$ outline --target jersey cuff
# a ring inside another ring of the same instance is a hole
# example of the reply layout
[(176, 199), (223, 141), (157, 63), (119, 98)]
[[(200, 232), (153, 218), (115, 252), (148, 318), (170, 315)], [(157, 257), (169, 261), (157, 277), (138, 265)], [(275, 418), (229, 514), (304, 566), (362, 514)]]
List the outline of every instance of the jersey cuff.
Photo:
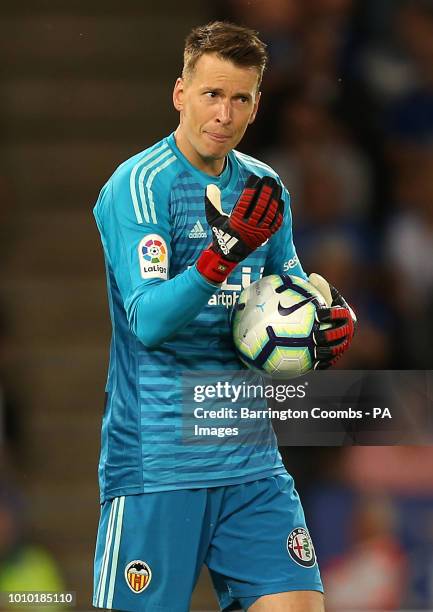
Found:
[(221, 288), (222, 283), (214, 283), (205, 278), (198, 270), (196, 264), (193, 265), (195, 266), (192, 266), (191, 270), (194, 270), (194, 275), (200, 283), (203, 288), (207, 288), (208, 289), (212, 288), (214, 291), (214, 293), (217, 289)]

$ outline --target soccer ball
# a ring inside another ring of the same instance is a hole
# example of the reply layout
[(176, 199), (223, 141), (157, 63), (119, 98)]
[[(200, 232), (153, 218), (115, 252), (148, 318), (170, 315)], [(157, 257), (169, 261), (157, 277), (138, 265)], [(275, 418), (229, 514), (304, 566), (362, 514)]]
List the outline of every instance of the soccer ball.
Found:
[(292, 275), (271, 275), (253, 283), (241, 292), (239, 299), (232, 311), (231, 321), (234, 344), (240, 360), (251, 369), (275, 378), (287, 379), (299, 376), (312, 369), (314, 362), (314, 346), (313, 335), (316, 330), (327, 328), (328, 324), (322, 325), (315, 319), (316, 308), (327, 306), (326, 300), (316, 287), (302, 278)]

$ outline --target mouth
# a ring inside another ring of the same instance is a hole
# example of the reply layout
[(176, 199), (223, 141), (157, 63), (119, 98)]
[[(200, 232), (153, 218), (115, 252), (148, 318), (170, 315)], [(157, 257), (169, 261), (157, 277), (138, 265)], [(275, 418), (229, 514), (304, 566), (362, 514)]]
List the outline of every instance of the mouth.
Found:
[(210, 139), (216, 142), (221, 143), (227, 142), (230, 138), (230, 136), (216, 133), (209, 132), (205, 132)]

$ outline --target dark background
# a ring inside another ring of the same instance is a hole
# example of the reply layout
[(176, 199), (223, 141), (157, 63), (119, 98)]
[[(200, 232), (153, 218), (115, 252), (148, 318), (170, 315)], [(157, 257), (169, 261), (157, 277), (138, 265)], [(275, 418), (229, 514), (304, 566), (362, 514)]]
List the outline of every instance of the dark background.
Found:
[[(320, 272), (341, 290), (357, 311), (360, 326), (351, 350), (337, 366), (348, 369), (432, 369), (433, 238), (433, 2), (410, 0), (239, 0), (205, 3), (197, 1), (155, 3), (148, 1), (22, 0), (2, 7), (0, 47), (1, 92), (0, 99), (0, 457), (0, 591), (11, 587), (8, 570), (23, 550), (36, 550), (47, 575), (34, 578), (40, 589), (64, 587), (76, 591), (80, 609), (89, 608), (93, 551), (98, 515), (96, 471), (110, 331), (101, 248), (91, 212), (101, 186), (120, 162), (156, 141), (176, 128), (177, 118), (171, 103), (172, 86), (181, 69), (183, 40), (191, 27), (214, 18), (231, 19), (257, 28), (268, 45), (272, 62), (264, 80), (261, 108), (240, 149), (273, 165), (291, 191), (295, 242), (304, 270)], [(329, 610), (433, 609), (433, 452), (431, 447), (283, 448), (284, 458), (300, 489), (328, 592)], [(216, 608), (205, 576), (194, 596), (194, 609)]]

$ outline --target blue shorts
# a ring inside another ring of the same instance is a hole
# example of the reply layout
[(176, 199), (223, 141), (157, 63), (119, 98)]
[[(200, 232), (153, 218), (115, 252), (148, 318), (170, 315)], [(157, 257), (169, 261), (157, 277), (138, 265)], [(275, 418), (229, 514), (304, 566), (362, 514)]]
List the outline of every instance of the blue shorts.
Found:
[(292, 479), (287, 473), (247, 483), (220, 487), (152, 493), (115, 498), (102, 504), (95, 558), (93, 606), (135, 612), (189, 612), (192, 593), (203, 563), (207, 565), (222, 610), (247, 609), (262, 595), (295, 590), (323, 590), (313, 546), (305, 524), (304, 513)]

